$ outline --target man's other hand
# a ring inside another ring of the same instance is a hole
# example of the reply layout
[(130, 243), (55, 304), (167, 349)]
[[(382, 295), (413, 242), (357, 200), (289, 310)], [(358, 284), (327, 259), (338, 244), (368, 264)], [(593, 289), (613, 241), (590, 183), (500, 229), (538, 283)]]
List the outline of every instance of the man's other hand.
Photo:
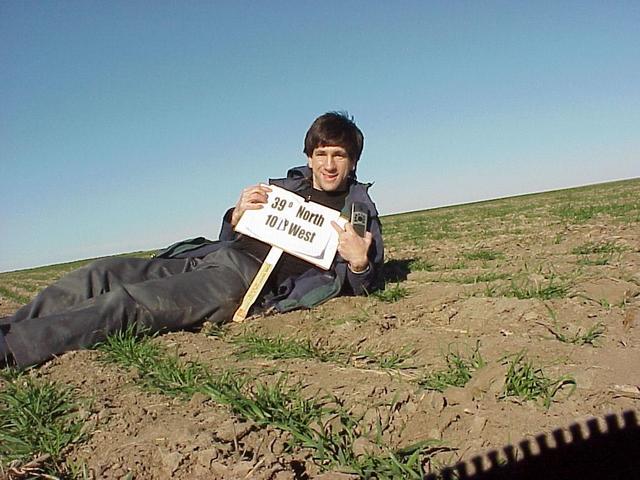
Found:
[(360, 237), (355, 231), (353, 227), (350, 223), (346, 223), (344, 229), (340, 227), (337, 223), (332, 221), (331, 224), (338, 234), (338, 252), (343, 259), (348, 262), (350, 269), (355, 273), (363, 272), (367, 269), (369, 262), (367, 254), (372, 242), (372, 236), (371, 232), (366, 232), (364, 237)]
[(268, 199), (268, 193), (272, 191), (268, 186), (259, 184), (245, 188), (241, 193), (240, 197), (234, 208), (231, 219), (232, 226), (235, 227), (246, 210), (254, 210), (261, 209)]

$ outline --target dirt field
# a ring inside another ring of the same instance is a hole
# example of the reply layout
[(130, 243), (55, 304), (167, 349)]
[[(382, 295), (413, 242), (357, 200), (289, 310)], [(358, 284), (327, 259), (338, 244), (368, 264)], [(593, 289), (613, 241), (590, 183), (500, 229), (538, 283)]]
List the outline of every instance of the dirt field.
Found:
[[(638, 409), (640, 394), (640, 179), (386, 217), (382, 218), (386, 245), (386, 290), (378, 295), (335, 299), (314, 310), (257, 318), (227, 328), (167, 334), (152, 342), (185, 365), (195, 361), (214, 375), (230, 370), (236, 378), (248, 379), (247, 395), (254, 395), (258, 384), (298, 388), (301, 396), (332, 407), (323, 418), (314, 420), (315, 430), (334, 435), (333, 444), (344, 450), (344, 458), (295, 441), (292, 428), (233, 410), (216, 396), (193, 390), (177, 394), (143, 386), (150, 373), (106, 360), (103, 351), (71, 352), (28, 373), (34, 378), (69, 385), (84, 403), (81, 411), (87, 436), (64, 452), (70, 475), (110, 479), (123, 478), (157, 479), (184, 478), (254, 479), (359, 478), (349, 466), (394, 454), (406, 460), (410, 450), (426, 472), (592, 417)], [(7, 315), (71, 266), (0, 274), (0, 314)], [(445, 386), (458, 380), (463, 386)], [(526, 400), (527, 391), (538, 398)], [(471, 376), (465, 385), (464, 370)]]

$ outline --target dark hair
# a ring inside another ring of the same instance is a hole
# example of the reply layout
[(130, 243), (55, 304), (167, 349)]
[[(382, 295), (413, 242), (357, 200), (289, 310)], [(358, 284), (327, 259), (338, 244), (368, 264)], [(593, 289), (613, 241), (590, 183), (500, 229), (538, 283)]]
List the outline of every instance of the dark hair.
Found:
[(356, 125), (352, 117), (345, 112), (328, 112), (317, 118), (312, 124), (306, 134), (304, 144), (304, 148), (303, 152), (309, 157), (311, 157), (315, 148), (320, 147), (333, 145), (343, 147), (347, 152), (350, 158), (356, 162), (359, 160), (364, 146), (364, 137), (362, 132)]

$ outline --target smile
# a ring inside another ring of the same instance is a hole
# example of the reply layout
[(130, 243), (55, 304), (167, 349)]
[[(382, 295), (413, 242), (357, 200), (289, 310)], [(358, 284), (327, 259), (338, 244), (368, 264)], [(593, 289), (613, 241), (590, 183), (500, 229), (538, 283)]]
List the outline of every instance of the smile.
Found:
[(323, 172), (323, 174), (322, 174), (326, 179), (331, 180), (335, 179), (338, 177), (338, 173), (329, 173)]

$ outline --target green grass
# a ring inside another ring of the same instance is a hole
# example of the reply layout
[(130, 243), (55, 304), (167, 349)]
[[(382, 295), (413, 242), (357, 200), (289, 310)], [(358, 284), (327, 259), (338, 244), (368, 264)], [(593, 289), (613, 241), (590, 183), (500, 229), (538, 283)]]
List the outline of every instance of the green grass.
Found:
[(478, 260), (489, 261), (504, 257), (502, 253), (487, 249), (479, 249), (477, 250), (463, 253), (463, 257), (468, 260)]
[(38, 292), (46, 286), (45, 282), (35, 284), (26, 284), (23, 282), (15, 281), (10, 284), (11, 287), (23, 290), (29, 292), (29, 294), (33, 294)]
[(103, 361), (110, 363), (116, 363), (125, 367), (137, 369), (140, 375), (140, 382), (148, 389), (172, 396), (190, 396), (201, 390), (202, 386), (208, 382), (216, 382), (202, 365), (190, 362), (184, 363), (180, 362), (177, 356), (167, 355), (160, 345), (153, 342), (153, 337), (137, 334), (132, 327), (123, 331), (112, 334), (101, 344), (96, 347), (103, 353)]
[(511, 360), (508, 363), (509, 367), (506, 375), (504, 389), (499, 398), (517, 397), (526, 401), (541, 401), (543, 406), (548, 409), (557, 393), (566, 386), (571, 388), (569, 395), (576, 389), (576, 381), (571, 376), (566, 375), (554, 380), (547, 377), (544, 373), (541, 368), (535, 367), (532, 362), (526, 359), (524, 352), (519, 353), (511, 356)]
[(96, 345), (96, 348), (103, 353), (103, 358), (106, 362), (117, 363), (129, 368), (138, 368), (143, 369), (162, 354), (162, 348), (151, 341), (153, 337), (147, 336), (143, 332), (138, 334), (135, 328), (132, 324), (124, 330), (115, 332), (109, 335), (103, 343)]
[(454, 239), (471, 235), (478, 235), (479, 231), (487, 228), (485, 222), (498, 219), (501, 226), (483, 232), (485, 237), (493, 236), (498, 231), (513, 235), (527, 232), (517, 225), (519, 215), (523, 215), (530, 220), (537, 220), (550, 214), (566, 221), (580, 223), (602, 214), (609, 215), (617, 219), (636, 222), (640, 220), (640, 203), (637, 199), (638, 178), (622, 181), (533, 194), (527, 194), (501, 199), (489, 200), (459, 205), (385, 216), (382, 219), (384, 225), (385, 241), (391, 246), (401, 245), (403, 241), (410, 240), (415, 244), (424, 243), (429, 240)]
[(213, 376), (206, 367), (196, 362), (182, 362), (177, 355), (171, 355), (149, 337), (135, 335), (131, 329), (110, 336), (99, 348), (105, 362), (115, 363), (127, 368), (135, 368), (139, 375), (138, 382), (144, 387), (166, 395), (190, 398), (194, 394), (198, 392), (208, 395), (216, 402), (229, 406), (233, 412), (259, 423), (264, 422), (266, 418), (275, 418), (274, 422), (278, 424), (280, 416), (296, 416), (290, 411), (284, 411), (274, 417), (274, 405), (286, 403), (292, 408), (304, 407), (308, 405), (299, 404), (298, 389), (286, 389), (280, 380), (271, 386), (261, 383), (248, 384), (248, 378), (236, 372), (225, 371)]
[(424, 440), (396, 450), (387, 448), (383, 449), (384, 454), (366, 454), (351, 461), (351, 470), (361, 478), (390, 479), (412, 479), (419, 480), (425, 478), (427, 474), (425, 466), (430, 455), (438, 451), (446, 451), (451, 449), (443, 446), (443, 442), (438, 440)]
[[(251, 420), (261, 426), (272, 426), (291, 433), (295, 442), (300, 442), (307, 435), (308, 425), (320, 419), (328, 410), (323, 403), (313, 399), (305, 399), (302, 395), (302, 384), (288, 385), (285, 374), (271, 384), (260, 382), (250, 385), (246, 389), (236, 390), (235, 385), (229, 390), (228, 383), (223, 382), (216, 386), (210, 391), (204, 388), (204, 393), (213, 393), (212, 398), (230, 400), (225, 402), (235, 414)], [(232, 392), (231, 396), (226, 392)]]
[(0, 286), (0, 295), (6, 299), (11, 300), (20, 304), (25, 304), (29, 302), (31, 297), (26, 295), (23, 295), (13, 290), (3, 286)]
[(403, 225), (404, 229), (403, 233), (405, 237), (414, 241), (435, 240), (441, 240), (447, 238), (457, 238), (458, 234), (455, 230), (455, 227), (451, 224), (452, 216), (448, 215), (442, 215), (435, 218), (425, 218), (407, 222)]
[(472, 276), (462, 277), (465, 281), (462, 283), (472, 283), (474, 284), (479, 283), (490, 282), (498, 280), (509, 279), (510, 275), (508, 273), (488, 272)]
[(406, 288), (397, 283), (392, 287), (385, 286), (384, 290), (379, 290), (372, 293), (371, 296), (383, 302), (390, 303), (396, 302), (408, 296), (409, 292)]
[(566, 233), (562, 232), (560, 233), (556, 233), (552, 242), (555, 245), (557, 245), (564, 241), (566, 236)]
[(378, 353), (369, 351), (359, 352), (354, 355), (354, 361), (362, 361), (366, 364), (382, 370), (395, 370), (416, 368), (417, 367), (409, 362), (414, 355), (416, 351), (406, 348), (402, 349), (402, 350), (395, 352)]
[(318, 315), (316, 318), (320, 321), (324, 321), (328, 322), (332, 325), (342, 325), (346, 323), (362, 324), (367, 322), (370, 318), (370, 313), (366, 308), (360, 307), (355, 307), (352, 313), (335, 317)]
[(553, 336), (562, 343), (572, 344), (580, 346), (585, 345), (597, 346), (596, 341), (602, 336), (603, 336), (606, 330), (604, 325), (602, 322), (598, 322), (593, 325), (582, 334), (580, 329), (572, 336), (566, 335), (551, 327), (547, 326), (546, 327)]
[[(545, 304), (554, 326), (544, 325), (545, 328), (553, 335), (555, 339), (563, 343), (582, 346), (583, 345), (590, 345), (594, 347), (598, 346), (597, 342), (604, 334), (606, 330), (604, 323), (600, 322), (595, 323), (588, 328), (586, 332), (582, 333), (580, 329), (572, 336), (566, 335), (559, 330), (558, 323), (558, 318), (555, 311), (552, 308)], [(604, 308), (609, 309), (612, 307), (606, 299), (600, 300), (600, 305)]]
[(446, 368), (441, 370), (435, 371), (428, 374), (418, 381), (419, 386), (428, 390), (434, 390), (442, 392), (447, 388), (452, 386), (457, 387), (463, 387), (471, 379), (473, 372), (485, 365), (485, 362), (480, 353), (479, 348), (479, 342), (469, 356), (466, 358), (458, 352), (450, 351), (445, 356)]
[(385, 370), (394, 370), (416, 368), (408, 363), (415, 352), (406, 348), (399, 351), (382, 353), (369, 351), (356, 352), (344, 347), (330, 347), (316, 345), (309, 339), (301, 339), (278, 336), (272, 337), (260, 335), (256, 333), (246, 333), (235, 337), (230, 342), (239, 347), (235, 354), (240, 358), (265, 358), (273, 360), (288, 359), (310, 359), (315, 361), (336, 363), (344, 365), (352, 362), (356, 366), (364, 363), (365, 366)]
[(570, 291), (570, 285), (566, 282), (561, 280), (555, 274), (541, 281), (532, 281), (528, 276), (512, 279), (511, 284), (507, 289), (501, 292), (502, 296), (513, 297), (520, 299), (534, 299), (549, 300), (555, 298), (563, 298), (568, 296)]
[(229, 329), (228, 325), (220, 325), (212, 323), (206, 323), (202, 331), (206, 335), (210, 337), (218, 338), (223, 339), (228, 335)]
[[(366, 323), (370, 319), (370, 314), (367, 309), (363, 308), (358, 308), (355, 313), (346, 316), (341, 318), (339, 323), (351, 322), (358, 324)], [(339, 322), (334, 322), (335, 325)]]
[(245, 333), (245, 334), (237, 336), (232, 339), (232, 343), (238, 346), (239, 350), (235, 353), (241, 358), (249, 358), (260, 357), (274, 360), (283, 359), (312, 359), (324, 362), (336, 362), (343, 363), (347, 361), (350, 356), (350, 352), (346, 350), (337, 348), (331, 349), (314, 345), (310, 339), (302, 339), (288, 338), (281, 336), (270, 337), (261, 335), (254, 333)]
[(467, 264), (465, 262), (461, 260), (457, 260), (456, 262), (443, 268), (445, 270), (459, 270), (467, 268)]
[(66, 471), (63, 458), (65, 450), (68, 446), (83, 439), (83, 422), (77, 413), (81, 404), (72, 389), (50, 382), (41, 382), (11, 371), (4, 378), (11, 378), (0, 391), (0, 464), (5, 465), (15, 462), (16, 468), (39, 456), (40, 460), (34, 467), (34, 476), (47, 474), (52, 475), (64, 475)]
[(509, 279), (510, 277), (509, 273), (490, 272), (487, 272), (474, 275), (453, 276), (443, 277), (437, 280), (431, 280), (434, 281), (440, 281), (450, 283), (470, 284), (474, 284), (492, 282), (498, 280)]
[(430, 272), (434, 270), (436, 266), (436, 264), (432, 262), (428, 261), (424, 259), (413, 259), (409, 264), (409, 270), (412, 272), (421, 271), (425, 271)]
[(600, 266), (609, 264), (613, 257), (629, 250), (627, 246), (608, 241), (601, 242), (587, 242), (576, 247), (571, 252), (572, 254), (579, 255), (578, 263), (581, 265)]
[(387, 216), (382, 219), (385, 236), (385, 243), (387, 247), (392, 247), (404, 245), (408, 243), (417, 246), (422, 246), (432, 241), (437, 241), (445, 239), (453, 239), (457, 238), (462, 234), (459, 230), (458, 218), (451, 212), (445, 212), (441, 210), (414, 212), (406, 214)]
[(552, 213), (557, 216), (565, 220), (569, 220), (575, 223), (583, 223), (592, 218), (596, 213), (594, 209), (590, 207), (575, 207), (570, 204), (566, 205), (563, 205), (554, 209), (553, 209)]
[[(99, 347), (107, 361), (138, 370), (138, 381), (144, 386), (165, 394), (188, 397), (197, 391), (207, 395), (216, 402), (227, 406), (232, 413), (261, 427), (274, 427), (290, 434), (289, 449), (304, 449), (322, 470), (338, 469), (352, 472), (364, 478), (392, 479), (397, 478), (423, 478), (426, 473), (425, 468), (434, 449), (434, 441), (425, 441), (408, 447), (392, 449), (382, 444), (381, 432), (367, 434), (358, 419), (348, 412), (337, 398), (326, 397), (305, 399), (301, 383), (290, 385), (283, 374), (273, 382), (256, 382), (254, 378), (235, 372), (223, 372), (215, 376), (209, 373), (205, 367), (193, 362), (183, 363), (174, 355), (170, 355), (146, 337), (136, 336), (131, 329), (112, 336)], [(381, 453), (356, 455), (354, 451), (354, 441), (362, 435), (372, 437)]]
[(613, 242), (605, 241), (603, 242), (587, 242), (574, 248), (571, 253), (578, 255), (601, 254), (609, 254), (620, 253), (628, 250), (628, 247), (624, 245), (620, 245)]
[(609, 254), (604, 256), (599, 256), (594, 258), (587, 256), (582, 257), (578, 259), (578, 264), (588, 266), (599, 266), (608, 265), (612, 258)]
[(615, 218), (621, 218), (630, 221), (638, 221), (639, 217), (638, 213), (640, 210), (640, 204), (637, 200), (630, 203), (612, 203), (597, 205), (574, 205), (570, 203), (562, 205), (553, 209), (552, 214), (557, 216), (564, 220), (568, 220), (577, 223), (583, 223), (595, 217), (602, 215), (608, 215)]

